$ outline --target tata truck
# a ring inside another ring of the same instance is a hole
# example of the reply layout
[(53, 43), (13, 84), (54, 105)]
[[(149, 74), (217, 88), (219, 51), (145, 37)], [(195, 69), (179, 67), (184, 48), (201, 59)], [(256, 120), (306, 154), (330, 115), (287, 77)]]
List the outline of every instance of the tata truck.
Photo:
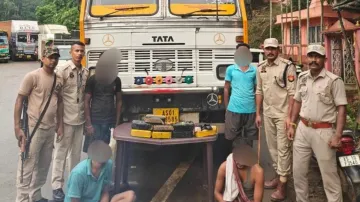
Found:
[[(225, 111), (223, 93), (225, 74), (227, 67), (234, 63), (234, 54), (237, 43), (244, 42), (248, 43), (248, 20), (251, 15), (251, 10), (247, 0), (166, 0), (162, 1), (154, 0), (125, 0), (121, 1), (115, 0), (100, 1), (96, 0), (80, 0), (80, 38), (86, 45), (86, 57), (82, 63), (92, 71), (95, 67), (101, 54), (106, 50), (113, 48), (119, 49), (122, 54), (122, 59), (118, 66), (118, 76), (122, 80), (123, 102), (123, 110), (121, 120), (125, 122), (136, 119), (145, 114), (165, 115), (168, 123), (174, 123), (180, 121), (192, 121), (196, 123), (210, 123), (218, 126), (218, 133), (223, 132)], [(253, 52), (256, 63), (263, 59), (262, 51)]]
[(8, 62), (10, 58), (9, 53), (9, 47), (8, 36), (7, 32), (6, 32), (2, 30), (0, 30), (0, 61), (3, 62), (7, 63)]
[(42, 24), (44, 25), (39, 25), (39, 31), (38, 49), (38, 59), (39, 61), (42, 57), (42, 54), (45, 47), (47, 43), (56, 40), (54, 39), (58, 40), (67, 39), (71, 38), (71, 32), (70, 34), (66, 26), (62, 25), (54, 24)]
[(17, 20), (12, 20), (8, 21), (0, 21), (0, 28), (8, 33), (9, 48), (9, 53), (12, 60), (15, 61), (20, 59), (33, 60), (37, 60), (37, 46), (39, 30), (38, 23), (37, 21)]

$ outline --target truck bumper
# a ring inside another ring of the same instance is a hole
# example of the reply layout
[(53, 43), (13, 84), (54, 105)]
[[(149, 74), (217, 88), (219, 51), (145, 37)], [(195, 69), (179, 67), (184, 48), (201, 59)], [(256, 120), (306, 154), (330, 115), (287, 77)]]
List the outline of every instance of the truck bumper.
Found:
[(148, 94), (186, 94), (193, 93), (191, 94), (202, 93), (215, 93), (219, 92), (219, 88), (217, 87), (193, 87), (191, 88), (185, 87), (183, 88), (154, 88), (130, 89), (122, 89), (123, 94), (129, 95)]

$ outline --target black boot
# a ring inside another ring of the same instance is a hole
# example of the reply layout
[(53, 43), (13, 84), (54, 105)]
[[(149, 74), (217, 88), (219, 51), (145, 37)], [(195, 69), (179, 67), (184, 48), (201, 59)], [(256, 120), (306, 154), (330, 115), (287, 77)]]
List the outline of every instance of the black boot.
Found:
[(53, 197), (54, 201), (58, 202), (62, 202), (64, 200), (65, 196), (65, 195), (62, 189), (61, 188), (59, 189), (53, 190)]

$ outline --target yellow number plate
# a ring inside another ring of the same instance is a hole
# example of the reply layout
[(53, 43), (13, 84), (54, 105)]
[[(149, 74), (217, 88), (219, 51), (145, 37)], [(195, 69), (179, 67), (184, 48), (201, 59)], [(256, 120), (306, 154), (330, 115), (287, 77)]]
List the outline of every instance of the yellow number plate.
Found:
[(27, 55), (27, 58), (30, 59), (31, 57), (31, 55)]
[(179, 122), (179, 109), (177, 108), (154, 108), (153, 110), (153, 114), (156, 115), (161, 115), (166, 117), (166, 124), (173, 124)]

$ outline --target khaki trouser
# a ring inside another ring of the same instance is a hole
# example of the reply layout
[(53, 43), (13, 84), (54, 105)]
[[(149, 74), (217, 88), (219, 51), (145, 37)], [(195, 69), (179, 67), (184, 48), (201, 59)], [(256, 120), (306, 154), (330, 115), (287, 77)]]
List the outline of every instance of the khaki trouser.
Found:
[(277, 174), (284, 177), (290, 175), (291, 169), (291, 142), (288, 140), (285, 129), (285, 118), (272, 118), (264, 116), (264, 123), (266, 138), (267, 143), (271, 157), (273, 161), (273, 166)]
[(64, 181), (64, 174), (66, 163), (68, 164), (67, 168), (69, 173), (80, 161), (81, 155), (81, 151), (83, 139), (83, 133), (84, 125), (77, 125), (73, 126), (73, 125), (64, 124), (64, 137), (59, 143), (55, 143), (54, 157), (52, 173), (52, 186), (53, 190), (55, 190), (63, 187)]
[[(46, 129), (42, 129), (38, 128), (31, 141), (29, 151), (29, 158), (25, 160), (23, 168), (23, 183), (20, 183), (21, 167), (21, 156), (18, 161), (17, 178), (17, 191), (16, 202), (31, 202), (39, 200), (42, 198), (41, 191), (42, 186), (46, 183), (47, 176), (50, 166), (52, 157), (54, 137), (55, 137), (55, 128)], [(30, 134), (33, 129), (34, 128), (30, 128)]]
[(314, 151), (320, 169), (325, 191), (328, 202), (342, 202), (343, 200), (340, 179), (337, 171), (336, 154), (336, 150), (332, 149), (328, 146), (328, 142), (334, 133), (334, 129), (315, 129), (305, 126), (301, 121), (296, 131), (293, 147), (293, 176), (297, 202), (308, 202), (309, 198), (308, 181), (307, 177), (312, 151)]

